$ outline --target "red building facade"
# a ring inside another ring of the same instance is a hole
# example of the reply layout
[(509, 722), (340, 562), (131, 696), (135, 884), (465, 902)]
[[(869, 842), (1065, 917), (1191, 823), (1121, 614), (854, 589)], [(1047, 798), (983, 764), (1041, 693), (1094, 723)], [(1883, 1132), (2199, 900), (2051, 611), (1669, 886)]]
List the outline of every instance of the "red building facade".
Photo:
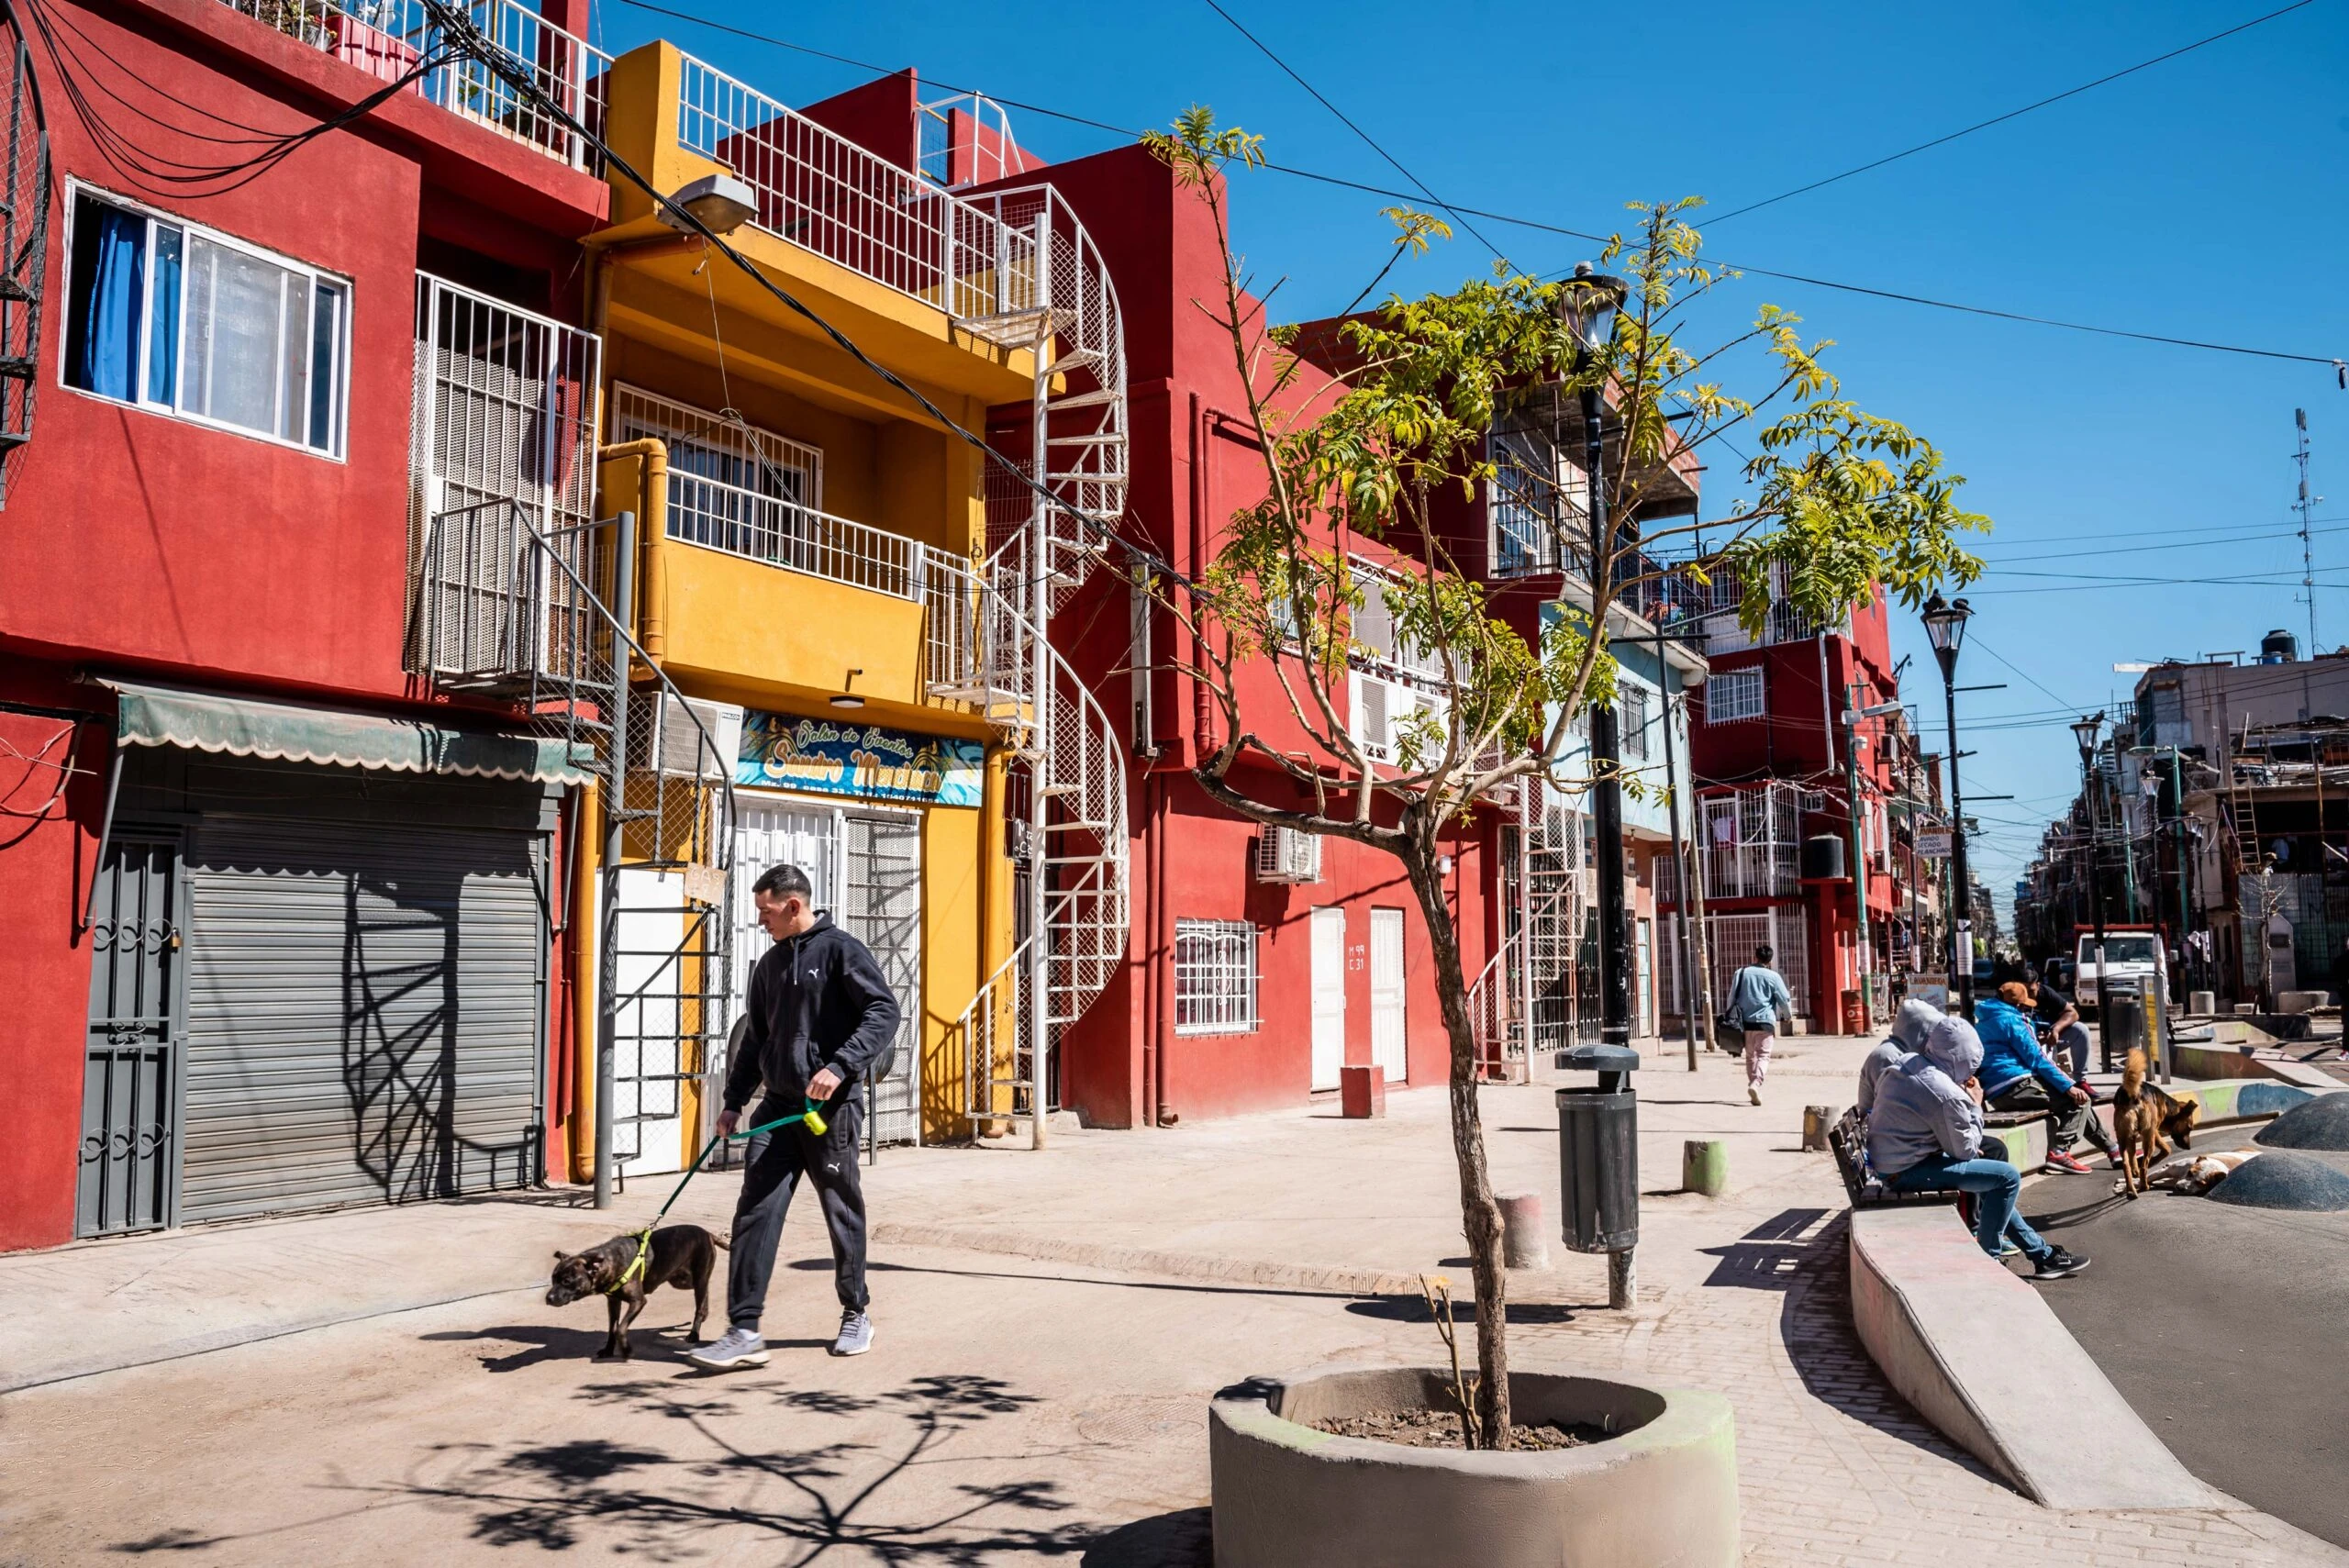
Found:
[[(32, 437), (11, 459), (0, 536), (0, 1087), (16, 1122), (0, 1152), (0, 1247), (322, 1203), (535, 1182), (564, 1105), (562, 963), (546, 946), (564, 771), (497, 712), (451, 706), (420, 684), (406, 659), (417, 453), (419, 277), (439, 276), (459, 299), (535, 321), (581, 311), (576, 239), (604, 220), (609, 193), (571, 139), (519, 112), (483, 113), (445, 69), (320, 134), (414, 62), (395, 38), (345, 17), (281, 29), (210, 0), (127, 0), (58, 7), (61, 54), (33, 45), (53, 157)], [(580, 6), (529, 21), (547, 76), (584, 104), (594, 65)], [(223, 124), (291, 138), (281, 161), (188, 179), (254, 150), (222, 151)], [(501, 965), (457, 950), (460, 936), (520, 932), (529, 943)]]

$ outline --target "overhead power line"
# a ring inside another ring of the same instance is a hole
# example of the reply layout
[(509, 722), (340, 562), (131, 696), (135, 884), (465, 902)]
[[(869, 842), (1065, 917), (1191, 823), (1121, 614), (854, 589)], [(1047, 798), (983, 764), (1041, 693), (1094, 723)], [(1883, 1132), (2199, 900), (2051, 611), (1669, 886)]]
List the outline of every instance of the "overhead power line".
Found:
[[(2261, 349), (2071, 321), (1799, 274), (1722, 260), (1720, 264), (1754, 276), (1921, 306), (2053, 328), (2190, 349), (2332, 367), (2337, 374), (2349, 379), (2349, 361), (2340, 357)], [(818, 49), (644, 0), (618, 0), (632, 8), (685, 21), (716, 31), (885, 75), (894, 74), (897, 69)], [(1464, 220), (1473, 217), (1597, 244), (1605, 244), (1612, 236), (1464, 205), (1437, 204)], [(1263, 167), (1272, 172), (1396, 201), (1413, 202), (1433, 198), (1269, 161)], [(1128, 140), (1139, 139), (1139, 130), (1038, 104), (988, 93), (996, 104), (1112, 134)], [(978, 91), (940, 80), (935, 84), (952, 94)]]
[(1711, 217), (1709, 222), (1719, 224), (1887, 165), (2034, 112), (2167, 61), (2310, 6), (2315, 0), (2294, 0), (2293, 4), (2079, 85), (1891, 154)]
[(1437, 205), (1456, 219), (1501, 262), (1508, 264), (1505, 253), (1455, 209), (1450, 206), (1380, 143), (1286, 62), (1277, 52), (1238, 20), (1219, 0), (1205, 0), (1206, 4), (1299, 86), (1414, 186), (1425, 199)]

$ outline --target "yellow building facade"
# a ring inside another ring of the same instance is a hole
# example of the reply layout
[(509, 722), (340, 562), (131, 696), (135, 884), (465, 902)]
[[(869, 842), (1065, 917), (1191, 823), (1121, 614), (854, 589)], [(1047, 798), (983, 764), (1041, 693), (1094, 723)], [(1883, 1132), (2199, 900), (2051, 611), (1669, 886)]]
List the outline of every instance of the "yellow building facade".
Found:
[[(716, 1050), (699, 1018), (740, 1017), (742, 986), (766, 940), (752, 919), (749, 884), (771, 863), (801, 863), (836, 920), (874, 946), (907, 1010), (894, 1081), (875, 1085), (875, 1129), (884, 1140), (961, 1137), (969, 1129), (960, 1018), (1013, 949), (1014, 892), (1004, 825), (1001, 729), (949, 679), (957, 591), (987, 540), (985, 458), (777, 295), (796, 299), (967, 429), (985, 431), (990, 406), (1029, 401), (1036, 391), (1034, 355), (974, 333), (962, 291), (985, 286), (983, 267), (938, 263), (931, 226), (890, 216), (929, 197), (912, 176), (659, 43), (620, 58), (608, 78), (607, 131), (615, 153), (665, 193), (717, 173), (744, 182), (755, 210), (726, 238), (761, 275), (662, 220), (643, 191), (615, 171), (612, 225), (585, 240), (601, 366), (597, 519), (633, 517), (629, 619), (643, 655), (682, 692), (733, 762), (727, 885), (649, 870), (618, 894), (618, 1159), (629, 1174), (682, 1169), (709, 1132)], [(592, 1164), (591, 1096), (572, 1127), (574, 1172)], [(578, 995), (599, 995), (598, 941), (580, 941)], [(582, 1006), (580, 1083), (593, 1085), (596, 1032)], [(584, 895), (573, 918), (604, 918)]]

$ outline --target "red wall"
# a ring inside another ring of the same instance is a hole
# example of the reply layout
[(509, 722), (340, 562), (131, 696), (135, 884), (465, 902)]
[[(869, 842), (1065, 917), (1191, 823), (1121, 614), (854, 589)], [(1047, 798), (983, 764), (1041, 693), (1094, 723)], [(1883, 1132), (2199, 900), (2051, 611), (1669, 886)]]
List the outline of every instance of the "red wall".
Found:
[[(83, 733), (76, 757), (84, 773), (60, 805), (28, 818), (49, 795), (44, 774), (0, 753), (0, 1095), (13, 1119), (0, 1148), (0, 1249), (58, 1243), (72, 1236), (90, 963), (79, 917), (95, 851), (113, 719), (107, 694), (72, 679), (85, 668), (384, 703), (418, 695), (403, 672), (415, 283), (419, 232), (541, 278), (558, 310), (577, 308), (576, 236), (600, 224), (609, 195), (600, 182), (411, 96), (392, 101), (359, 126), (317, 139), (250, 184), (208, 195), (140, 191), (99, 152), (62, 93), (47, 101), (56, 180), (32, 441), (10, 463), (6, 513), (0, 513), (0, 700), (103, 712)], [(350, 277), (353, 334), (346, 462), (106, 402), (61, 384), (67, 176)], [(71, 7), (72, 20), (106, 57), (98, 82), (120, 90), (131, 81), (247, 126), (295, 130), (375, 89), (373, 79), (209, 0), (132, 0), (106, 11)], [(150, 158), (196, 165), (237, 155), (128, 117), (118, 126)], [(0, 741), (35, 754), (64, 728), (53, 719), (0, 714)]]

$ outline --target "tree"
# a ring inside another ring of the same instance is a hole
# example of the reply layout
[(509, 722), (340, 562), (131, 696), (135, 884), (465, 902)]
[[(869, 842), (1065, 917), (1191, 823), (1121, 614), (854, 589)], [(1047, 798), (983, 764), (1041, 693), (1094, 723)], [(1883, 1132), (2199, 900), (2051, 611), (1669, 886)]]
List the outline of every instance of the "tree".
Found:
[[(1194, 768), (1208, 796), (1255, 823), (1353, 840), (1399, 860), (1429, 930), (1449, 1055), (1450, 1124), (1476, 1297), (1477, 1380), (1466, 1422), (1472, 1445), (1508, 1447), (1509, 1427), (1501, 1226), (1486, 1170), (1467, 979), (1438, 865), (1442, 836), (1521, 783), (1587, 788), (1561, 764), (1572, 720), (1587, 705), (1614, 701), (1604, 609), (1671, 582), (1709, 593), (1733, 584), (1742, 618), (1756, 630), (1778, 600), (1826, 619), (1885, 592), (1912, 605), (1943, 582), (1963, 585), (1980, 572), (1956, 537), (1988, 525), (1955, 505), (1960, 484), (1928, 441), (1850, 403), (1789, 314), (1765, 304), (1746, 328), (1702, 352), (1680, 342), (1690, 308), (1736, 273), (1701, 261), (1688, 200), (1631, 206), (1637, 223), (1605, 245), (1603, 261), (1628, 272), (1620, 295), (1605, 278), (1546, 282), (1504, 264), (1454, 290), (1386, 303), (1341, 325), (1340, 364), (1321, 341), (1312, 361), (1248, 292), (1230, 233), (1226, 173), (1263, 165), (1262, 139), (1195, 107), (1145, 142), (1208, 208), (1225, 261), (1220, 299), (1196, 302), (1227, 335), (1264, 456), (1265, 497), (1229, 519), (1213, 558), (1193, 581), (1153, 580), (1198, 651), (1189, 666), (1221, 717), (1216, 745)], [(1455, 569), (1432, 509), (1442, 492), (1504, 483), (1547, 516), (1592, 592), (1530, 642), (1491, 611), (1484, 586)], [(1488, 455), (1488, 435), (1537, 398), (1598, 389), (1620, 432), (1601, 479), (1613, 523), (1593, 533), (1562, 471), (1519, 467), (1504, 477)], [(1438, 699), (1400, 721), (1387, 759), (1368, 756), (1344, 713), (1348, 670), (1371, 651), (1357, 634), (1380, 618), (1423, 669)], [(1757, 448), (1742, 466), (1752, 499), (1727, 517), (1640, 531), (1647, 492), (1734, 433)], [(1425, 213), (1389, 207), (1394, 249), (1357, 306), (1400, 261), (1449, 236), (1448, 225)], [(1336, 543), (1338, 524), (1394, 547), (1398, 570), (1373, 579)], [(1761, 394), (1742, 399), (1714, 379), (1740, 350), (1764, 367)], [(1614, 315), (1612, 338), (1587, 343), (1572, 326), (1577, 306)], [(1658, 541), (1685, 537), (1683, 557), (1668, 566), (1651, 552)], [(1243, 668), (1272, 673), (1243, 687)]]

